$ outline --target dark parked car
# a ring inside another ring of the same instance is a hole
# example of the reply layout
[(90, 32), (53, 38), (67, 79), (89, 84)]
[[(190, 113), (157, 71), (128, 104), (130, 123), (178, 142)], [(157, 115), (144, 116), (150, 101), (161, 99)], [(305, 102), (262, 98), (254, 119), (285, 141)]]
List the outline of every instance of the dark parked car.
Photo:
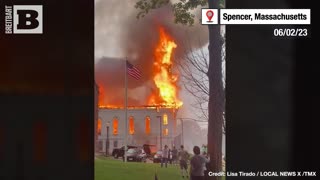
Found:
[[(114, 148), (112, 152), (112, 156), (117, 159), (119, 157), (124, 157), (124, 146), (120, 147), (122, 148)], [(137, 148), (136, 146), (128, 146), (128, 149)]]
[(153, 157), (152, 154), (156, 153), (156, 145), (146, 144), (145, 143), (142, 147), (145, 152), (146, 153), (148, 158), (152, 158)]
[(162, 158), (162, 151), (157, 151), (153, 158), (153, 162), (156, 163), (160, 163)]
[(128, 161), (142, 162), (146, 162), (147, 156), (147, 155), (143, 149), (141, 148), (132, 148), (130, 149), (126, 152), (127, 160)]

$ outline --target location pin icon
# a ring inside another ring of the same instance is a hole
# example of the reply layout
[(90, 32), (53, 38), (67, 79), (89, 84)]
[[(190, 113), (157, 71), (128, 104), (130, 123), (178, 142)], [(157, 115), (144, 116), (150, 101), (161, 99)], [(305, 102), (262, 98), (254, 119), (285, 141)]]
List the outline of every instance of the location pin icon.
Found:
[(206, 15), (209, 20), (210, 22), (212, 18), (214, 14), (215, 13), (211, 10), (208, 10), (206, 13)]

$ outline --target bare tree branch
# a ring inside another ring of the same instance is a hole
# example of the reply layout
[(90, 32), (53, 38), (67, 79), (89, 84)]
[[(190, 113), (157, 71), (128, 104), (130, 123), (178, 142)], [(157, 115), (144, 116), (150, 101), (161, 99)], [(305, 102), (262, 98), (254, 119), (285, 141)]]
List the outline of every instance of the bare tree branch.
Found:
[[(175, 63), (178, 65), (178, 69), (180, 73), (181, 80), (184, 87), (187, 91), (189, 93), (195, 98), (195, 103), (191, 104), (192, 107), (197, 110), (196, 116), (200, 119), (202, 119), (207, 122), (209, 117), (208, 114), (209, 88), (208, 67), (209, 69), (209, 54), (202, 48), (194, 49), (187, 40), (183, 45), (184, 53), (183, 59), (178, 59)], [(225, 56), (225, 47), (222, 51), (223, 61)], [(225, 132), (225, 120), (223, 126), (223, 132)], [(199, 44), (204, 44), (201, 43), (199, 38)]]

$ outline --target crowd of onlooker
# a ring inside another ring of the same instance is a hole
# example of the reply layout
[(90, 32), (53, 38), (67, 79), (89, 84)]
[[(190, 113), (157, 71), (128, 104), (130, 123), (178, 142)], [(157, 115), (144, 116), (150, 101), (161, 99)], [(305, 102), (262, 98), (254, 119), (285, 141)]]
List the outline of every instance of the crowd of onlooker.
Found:
[[(176, 149), (174, 145), (172, 149), (169, 149), (167, 145), (166, 144), (162, 150), (161, 168), (162, 167), (167, 167), (168, 163), (172, 164), (177, 165), (179, 164), (182, 178), (189, 178), (189, 176), (191, 180), (204, 180), (207, 169), (207, 166), (210, 161), (210, 157), (207, 153), (207, 146), (203, 145), (202, 144), (201, 150), (199, 146), (194, 146), (193, 151), (194, 156), (190, 156), (190, 154), (185, 150), (183, 145), (180, 146), (180, 149)], [(190, 168), (188, 168), (188, 164), (190, 164)]]

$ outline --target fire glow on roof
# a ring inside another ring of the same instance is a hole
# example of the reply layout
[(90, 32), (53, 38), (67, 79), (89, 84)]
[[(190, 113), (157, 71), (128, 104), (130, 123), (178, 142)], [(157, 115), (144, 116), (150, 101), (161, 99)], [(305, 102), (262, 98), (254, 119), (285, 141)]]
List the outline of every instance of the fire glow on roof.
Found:
[[(148, 105), (144, 106), (128, 106), (127, 109), (156, 109), (160, 108), (167, 109), (178, 109), (178, 107), (172, 106), (157, 106)], [(126, 109), (123, 107), (115, 106), (111, 106), (111, 105), (109, 106), (99, 106), (99, 109)]]

